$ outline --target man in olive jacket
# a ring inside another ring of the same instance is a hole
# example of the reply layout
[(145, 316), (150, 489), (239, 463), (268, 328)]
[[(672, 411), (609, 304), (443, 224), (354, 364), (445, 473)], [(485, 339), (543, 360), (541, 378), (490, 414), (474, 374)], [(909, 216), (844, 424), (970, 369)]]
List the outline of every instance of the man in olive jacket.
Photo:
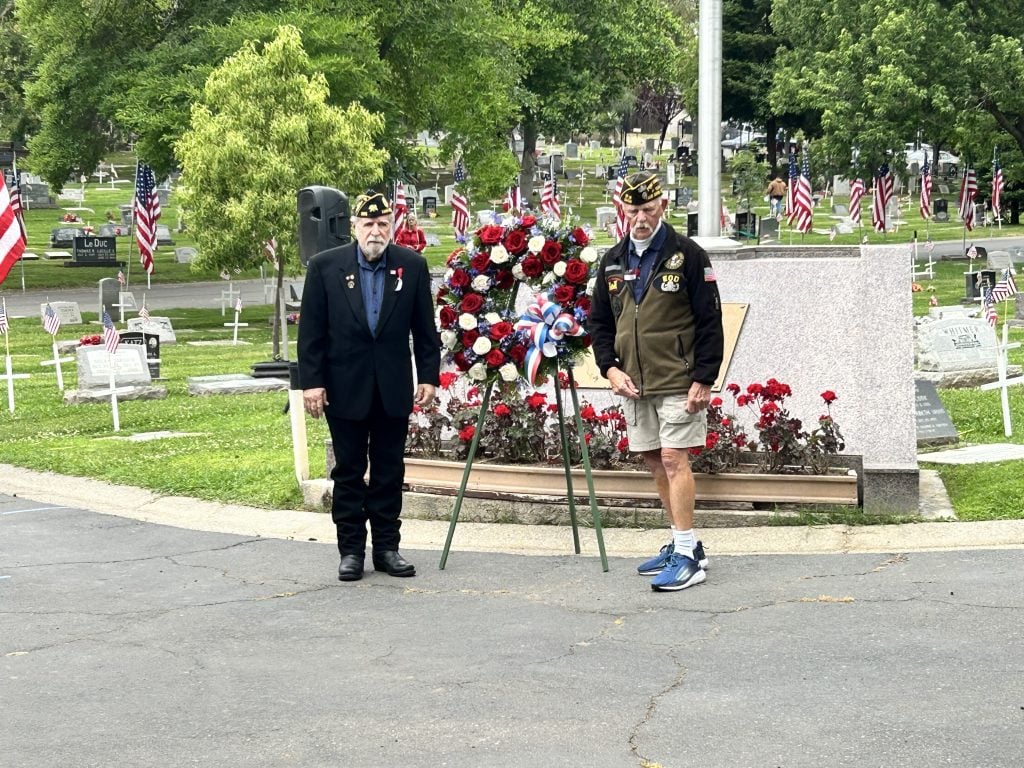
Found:
[[(340, 555), (339, 580), (354, 581), (362, 578), (368, 521), (371, 529), (373, 567), (394, 576), (414, 576), (416, 568), (399, 554), (405, 443), (413, 403), (423, 406), (433, 401), (440, 367), (440, 343), (434, 320), (430, 275), (425, 259), (415, 251), (390, 243), (393, 219), (390, 203), (378, 193), (358, 197), (351, 216), (356, 242), (318, 253), (309, 262), (302, 299), (298, 339), (299, 379), (306, 411), (314, 418), (326, 415), (335, 455), (332, 515), (337, 528)], [(369, 484), (363, 480), (369, 464)], [(412, 379), (415, 358), (416, 384)]]
[(693, 533), (695, 484), (689, 463), (688, 448), (705, 446), (707, 429), (706, 410), (723, 357), (724, 339), (720, 299), (714, 270), (706, 253), (695, 242), (679, 234), (662, 219), (667, 206), (657, 175), (644, 172), (625, 177), (621, 198), (630, 233), (605, 254), (598, 270), (588, 326), (598, 367), (615, 394), (622, 396), (630, 449), (641, 454), (653, 477), (673, 531), (673, 539), (658, 555), (637, 567), (640, 574), (654, 576), (650, 585), (656, 591), (678, 591), (705, 581), (707, 563), (702, 544)]

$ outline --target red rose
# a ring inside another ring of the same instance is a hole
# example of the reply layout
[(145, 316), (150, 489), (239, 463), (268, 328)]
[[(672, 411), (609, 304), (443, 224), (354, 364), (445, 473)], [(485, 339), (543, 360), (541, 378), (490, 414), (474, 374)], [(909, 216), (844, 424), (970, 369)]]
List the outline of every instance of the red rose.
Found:
[(499, 341), (513, 332), (514, 328), (512, 324), (506, 321), (502, 321), (491, 326), (489, 335), (492, 340)]
[(528, 277), (538, 277), (543, 271), (544, 266), (540, 259), (534, 256), (529, 256), (520, 263), (524, 274)]
[(532, 215), (529, 214), (522, 216), (521, 223), (522, 226), (528, 228), (533, 226), (536, 222), (536, 217)]
[(468, 349), (471, 348), (475, 341), (479, 338), (480, 334), (477, 329), (471, 329), (463, 332), (461, 339), (464, 347)]
[(504, 241), (504, 245), (507, 251), (514, 255), (518, 255), (524, 252), (527, 248), (527, 239), (525, 234), (519, 230), (512, 230), (506, 237)]
[(516, 363), (520, 365), (524, 361), (527, 353), (527, 349), (523, 344), (512, 346), (507, 355)]
[(577, 298), (575, 308), (588, 315), (591, 307), (591, 302), (590, 298), (585, 295), (582, 295)]
[(481, 252), (474, 255), (470, 261), (471, 267), (478, 272), (484, 272), (490, 264), (490, 255), (486, 252)]
[(451, 371), (447, 371), (440, 374), (439, 379), (439, 383), (442, 389), (448, 390), (451, 386), (458, 378), (457, 374)]
[(462, 269), (454, 269), (449, 281), (450, 285), (456, 288), (463, 288), (470, 283), (471, 279), (468, 273)]
[(588, 266), (583, 262), (579, 260), (571, 260), (566, 264), (565, 279), (570, 282), (579, 284), (586, 282), (589, 272)]
[(837, 397), (836, 393), (830, 390), (826, 390), (825, 392), (821, 393), (821, 396), (826, 403), (826, 404), (830, 404), (835, 401)]
[(470, 293), (463, 297), (460, 307), (461, 311), (467, 313), (474, 314), (480, 310), (484, 303), (483, 297), (478, 294)]
[(575, 290), (572, 286), (563, 284), (556, 287), (553, 293), (554, 301), (564, 307), (572, 302), (575, 296)]
[(450, 306), (446, 305), (441, 308), (439, 314), (440, 323), (442, 328), (449, 328), (453, 326), (457, 319), (457, 312)]
[(500, 226), (492, 225), (486, 225), (476, 232), (482, 244), (489, 245), (494, 245), (500, 242), (503, 230)]
[(500, 403), (494, 406), (493, 412), (495, 416), (502, 417), (507, 417), (511, 415), (511, 410), (505, 403)]
[(453, 362), (459, 370), (465, 372), (470, 368), (470, 365), (466, 359), (464, 351), (458, 351), (453, 356)]
[(496, 368), (504, 364), (506, 359), (504, 353), (499, 349), (493, 348), (486, 356), (487, 365), (492, 368)]
[(546, 240), (542, 247), (539, 255), (543, 263), (549, 266), (560, 260), (562, 249), (561, 244), (556, 241), (550, 240)]
[(504, 269), (497, 273), (497, 274), (494, 278), (494, 285), (499, 289), (506, 290), (512, 287), (515, 283), (515, 278), (511, 271), (507, 269)]
[(583, 247), (589, 244), (589, 238), (585, 230), (581, 228), (576, 228), (571, 232), (571, 237), (577, 245)]

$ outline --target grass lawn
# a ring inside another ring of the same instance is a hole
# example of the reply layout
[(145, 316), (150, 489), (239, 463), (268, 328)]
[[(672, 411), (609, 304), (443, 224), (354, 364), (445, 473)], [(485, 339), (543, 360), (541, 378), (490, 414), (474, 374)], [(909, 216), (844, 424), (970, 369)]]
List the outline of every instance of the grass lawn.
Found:
[[(109, 404), (63, 405), (52, 369), (38, 364), (50, 355), (49, 339), (35, 318), (13, 320), (9, 339), (16, 372), (33, 374), (30, 379), (17, 381), (17, 409), (10, 415), (0, 391), (0, 421), (5, 435), (0, 447), (0, 462), (145, 487), (161, 492), (275, 508), (300, 508), (302, 498), (294, 481), (285, 393), (237, 396), (194, 397), (187, 394), (186, 376), (247, 372), (253, 363), (270, 359), (269, 306), (246, 307), (243, 319), (251, 324), (239, 337), (253, 343), (247, 346), (189, 347), (186, 341), (229, 337), (218, 309), (182, 309), (169, 311), (180, 343), (162, 348), (162, 370), (169, 393), (167, 400), (121, 403), (122, 435), (164, 430), (198, 433), (191, 437), (129, 443), (114, 436)], [(1024, 518), (1024, 461), (951, 467), (937, 465), (961, 519)], [(940, 390), (940, 395), (964, 443), (1022, 442), (1019, 435), (1004, 439), (998, 391)], [(564, 181), (565, 205), (593, 226), (597, 206), (606, 204), (605, 179), (592, 177), (597, 162), (611, 163), (611, 149), (591, 154), (586, 161), (566, 161), (567, 169), (588, 171), (583, 184)], [(42, 260), (24, 264), (27, 289), (94, 286), (99, 276), (96, 269), (69, 269), (56, 262)], [(956, 304), (963, 293), (965, 262), (940, 262), (934, 280), (921, 280), (924, 290), (913, 296), (914, 315), (927, 314), (929, 297), (935, 294), (942, 304)], [(88, 184), (85, 204), (96, 212), (85, 220), (98, 228), (107, 211), (131, 200), (131, 185)], [(172, 248), (159, 250), (154, 283), (217, 279), (217, 275), (174, 263)], [(43, 209), (27, 213), (30, 250), (43, 253), (51, 229), (60, 225), (61, 209)], [(439, 267), (455, 244), (448, 224), (449, 208), (441, 206), (437, 220), (420, 216), (424, 228), (440, 236), (441, 244), (427, 249), (428, 261)], [(313, 475), (323, 473), (325, 424), (307, 420)], [(798, 522), (874, 522), (857, 513), (841, 510), (801, 516)], [(61, 328), (62, 340), (98, 332), (94, 314), (85, 313), (83, 326)], [(1017, 387), (1009, 392), (1014, 424), (1024, 430), (1024, 389)], [(913, 228), (885, 236), (865, 231), (869, 242), (909, 242)], [(960, 239), (960, 227), (930, 225), (930, 235), (936, 239)], [(178, 217), (173, 193), (161, 220), (173, 229)], [(20, 290), (19, 268), (14, 269), (0, 292)], [(829, 244), (827, 232), (808, 234), (803, 243)], [(1024, 349), (1010, 350), (1010, 363), (1024, 366)], [(173, 235), (178, 246), (195, 245), (188, 232)], [(822, 207), (815, 211), (819, 229), (831, 226)], [(837, 237), (836, 244), (856, 244), (862, 233)], [(68, 388), (76, 386), (73, 365), (65, 366)], [(1024, 329), (1011, 329), (1011, 340), (1024, 342)], [(127, 258), (127, 237), (118, 241), (120, 258)], [(1024, 234), (1024, 227), (1003, 227), (1002, 234)], [(612, 243), (605, 233), (596, 233), (598, 245)], [(683, 181), (695, 191), (696, 178)], [(1000, 320), (1009, 305), (1000, 306)], [(782, 243), (790, 241), (783, 229)], [(767, 214), (766, 203), (757, 212)]]

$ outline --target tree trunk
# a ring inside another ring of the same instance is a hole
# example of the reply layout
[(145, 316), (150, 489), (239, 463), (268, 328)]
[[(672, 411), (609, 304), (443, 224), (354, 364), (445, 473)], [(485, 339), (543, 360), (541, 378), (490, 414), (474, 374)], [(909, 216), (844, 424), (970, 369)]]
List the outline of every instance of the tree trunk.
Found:
[(777, 133), (777, 124), (774, 117), (769, 117), (766, 121), (766, 135), (767, 161), (770, 167), (771, 175), (777, 171), (777, 163), (778, 159), (776, 135)]
[(522, 124), (523, 154), (520, 159), (521, 167), (519, 178), (520, 191), (523, 203), (531, 202), (535, 164), (535, 154), (539, 130), (536, 122), (532, 115), (528, 113)]

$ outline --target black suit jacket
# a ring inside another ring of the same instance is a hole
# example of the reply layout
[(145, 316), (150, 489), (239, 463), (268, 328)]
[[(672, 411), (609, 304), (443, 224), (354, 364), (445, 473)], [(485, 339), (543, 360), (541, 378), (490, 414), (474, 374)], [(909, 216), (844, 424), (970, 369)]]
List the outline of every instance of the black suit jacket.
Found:
[[(369, 414), (374, 388), (379, 388), (386, 412), (393, 417), (407, 416), (412, 411), (414, 390), (411, 358), (415, 358), (417, 382), (439, 385), (440, 343), (435, 325), (430, 276), (425, 258), (414, 251), (392, 244), (387, 249), (384, 293), (376, 333), (370, 333), (360, 285), (360, 275), (355, 242), (315, 254), (308, 265), (300, 313), (298, 340), (299, 383), (302, 389), (325, 387), (327, 394), (326, 416), (347, 419), (363, 419)], [(399, 290), (397, 270), (402, 269), (402, 284)]]

